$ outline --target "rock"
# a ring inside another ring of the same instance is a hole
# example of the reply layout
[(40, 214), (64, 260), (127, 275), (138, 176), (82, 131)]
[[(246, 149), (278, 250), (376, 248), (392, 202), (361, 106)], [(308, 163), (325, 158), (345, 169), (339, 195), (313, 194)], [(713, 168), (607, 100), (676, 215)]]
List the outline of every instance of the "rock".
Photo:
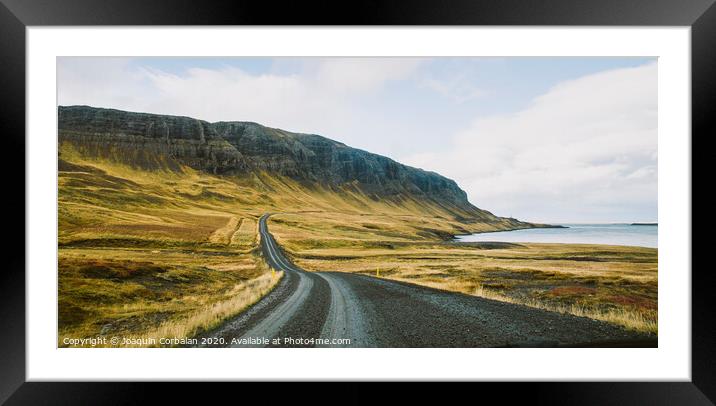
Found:
[(195, 169), (217, 174), (246, 172), (248, 168), (240, 152), (216, 134), (209, 123), (186, 117), (170, 116), (128, 112), (110, 109), (101, 109), (84, 106), (59, 107), (58, 115), (59, 143), (70, 142), (84, 154), (104, 158), (148, 170), (161, 169), (180, 170), (181, 165), (186, 165)]
[(343, 144), (318, 135), (294, 133), (266, 127), (250, 122), (220, 122), (211, 125), (218, 134), (239, 150), (253, 168), (275, 173), (301, 181), (318, 183), (331, 187), (354, 185), (364, 193), (377, 199), (382, 198), (400, 199), (402, 197), (428, 198), (474, 210), (468, 202), (466, 193), (452, 180), (432, 172), (403, 165), (389, 158), (350, 147)]
[(184, 166), (218, 175), (249, 176), (265, 173), (289, 177), (308, 186), (314, 185), (337, 190), (357, 190), (376, 200), (389, 200), (398, 204), (407, 200), (429, 201), (455, 213), (456, 218), (487, 222), (503, 220), (470, 204), (465, 193), (454, 181), (436, 173), (404, 165), (386, 157), (354, 148), (318, 135), (295, 133), (267, 127), (251, 122), (223, 122), (211, 123), (187, 117), (138, 113), (84, 106), (59, 106), (58, 111), (59, 143), (70, 143), (82, 154), (111, 160), (147, 170), (165, 169), (179, 171)]

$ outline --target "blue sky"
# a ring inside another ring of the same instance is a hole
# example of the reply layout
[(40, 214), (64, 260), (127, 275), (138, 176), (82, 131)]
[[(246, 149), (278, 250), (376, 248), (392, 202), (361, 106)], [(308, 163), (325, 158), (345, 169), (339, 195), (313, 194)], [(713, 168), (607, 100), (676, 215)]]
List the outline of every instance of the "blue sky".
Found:
[(166, 114), (186, 115), (210, 121), (227, 120), (253, 121), (287, 130), (320, 134), (359, 148), (386, 155), (401, 162), (439, 172), (458, 181), (475, 204), (501, 215), (510, 215), (527, 220), (561, 222), (655, 221), (657, 216), (656, 197), (656, 58), (227, 58), (72, 58), (58, 58), (58, 98), (61, 105), (80, 104)]
[[(403, 145), (402, 136), (386, 144), (386, 139), (381, 132), (372, 137), (366, 133), (359, 139), (345, 137), (339, 132), (324, 135), (373, 151), (393, 156), (403, 155), (408, 151), (419, 152), (424, 149), (440, 148), (445, 145), (439, 138), (432, 136), (434, 132), (457, 130), (475, 116), (514, 112), (525, 107), (535, 98), (560, 82), (605, 70), (643, 65), (654, 58), (434, 58), (421, 65), (422, 74), (440, 79), (445, 78), (463, 77), (456, 86), (465, 85), (481, 90), (482, 95), (469, 98), (465, 95), (466, 100), (452, 98), (447, 94), (435, 94), (435, 90), (425, 85), (416, 85), (415, 80), (396, 80), (386, 83), (382, 91), (364, 99), (359, 114), (371, 110), (372, 115), (393, 116), (400, 119), (387, 125), (396, 131), (409, 130), (413, 135), (411, 145)], [(223, 70), (227, 68), (235, 68), (256, 76), (271, 74), (286, 76), (307, 74), (311, 69), (311, 58), (136, 58), (129, 64), (137, 69), (149, 68), (180, 76), (186, 76), (191, 69)], [(298, 126), (284, 129), (305, 132), (316, 132), (317, 130)], [(419, 116), (428, 119), (417, 122), (403, 119), (407, 116)], [(425, 128), (426, 124), (434, 131), (416, 131), (416, 127)], [(245, 115), (241, 120), (256, 120)], [(237, 120), (237, 118), (225, 117), (221, 120)], [(261, 123), (271, 126), (278, 126), (271, 123)]]

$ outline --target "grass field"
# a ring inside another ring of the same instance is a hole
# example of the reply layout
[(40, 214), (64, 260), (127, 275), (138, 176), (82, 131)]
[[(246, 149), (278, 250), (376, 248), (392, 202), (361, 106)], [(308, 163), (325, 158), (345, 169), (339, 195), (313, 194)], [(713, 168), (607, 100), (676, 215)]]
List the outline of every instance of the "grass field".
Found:
[(216, 251), (199, 251), (193, 252), (169, 249), (85, 248), (62, 248), (59, 255), (58, 317), (59, 325), (58, 346), (66, 346), (63, 339), (101, 336), (142, 337), (189, 337), (216, 326), (224, 319), (238, 313), (270, 290), (283, 275), (269, 271), (262, 258), (255, 255)]
[(279, 214), (270, 219), (270, 228), (282, 246), (286, 247), (297, 264), (309, 270), (360, 273), (562, 312), (613, 322), (635, 330), (657, 333), (658, 285), (657, 280), (658, 258), (657, 249), (634, 247), (570, 244), (457, 243), (438, 239), (443, 220), (418, 219), (377, 215), (351, 215), (343, 213)]
[(58, 299), (59, 345), (64, 347), (63, 338), (110, 337), (146, 338), (159, 336), (188, 337), (210, 328), (247, 307), (271, 289), (282, 275), (269, 271), (258, 249), (257, 217), (264, 212), (255, 205), (263, 199), (261, 192), (218, 177), (207, 176), (184, 167), (183, 172), (137, 170), (131, 167), (84, 157), (68, 144), (60, 147), (58, 210), (59, 214)]
[[(60, 148), (58, 182), (58, 315), (59, 345), (64, 346), (64, 338), (112, 337), (117, 336), (140, 338), (170, 333), (174, 336), (192, 336), (219, 323), (257, 300), (273, 286), (281, 275), (271, 273), (260, 256), (257, 223), (259, 217), (266, 212), (327, 213), (332, 210), (358, 217), (364, 212), (381, 212), (392, 218), (405, 219), (403, 229), (394, 231), (396, 238), (408, 239), (417, 231), (426, 241), (469, 229), (501, 229), (508, 225), (497, 222), (490, 224), (464, 224), (457, 221), (443, 208), (436, 205), (421, 206), (409, 199), (399, 204), (377, 201), (351, 189), (337, 191), (307, 187), (289, 179), (257, 175), (249, 178), (215, 176), (187, 168), (146, 170), (107, 160), (85, 156), (81, 150), (69, 143), (61, 143)], [(335, 239), (345, 238), (357, 230), (335, 228)], [(421, 216), (431, 219), (423, 223), (411, 220)], [(337, 223), (342, 215), (330, 214)]]
[(308, 270), (325, 270), (362, 273), (605, 320), (643, 331), (657, 332), (657, 249), (626, 247), (554, 244), (451, 243), (448, 238), (454, 234), (509, 229), (506, 219), (487, 222), (465, 220), (443, 206), (406, 199), (398, 203), (373, 199), (350, 188), (331, 190), (299, 184), (293, 180), (260, 174), (249, 177), (219, 177), (185, 168), (148, 171), (85, 156), (71, 144), (60, 144), (58, 193), (58, 295), (59, 346), (65, 338), (126, 336), (140, 339), (165, 335), (192, 336), (241, 311), (271, 289), (282, 275), (269, 271), (258, 249), (257, 219), (266, 212), (276, 213), (270, 220), (270, 230), (297, 264)]

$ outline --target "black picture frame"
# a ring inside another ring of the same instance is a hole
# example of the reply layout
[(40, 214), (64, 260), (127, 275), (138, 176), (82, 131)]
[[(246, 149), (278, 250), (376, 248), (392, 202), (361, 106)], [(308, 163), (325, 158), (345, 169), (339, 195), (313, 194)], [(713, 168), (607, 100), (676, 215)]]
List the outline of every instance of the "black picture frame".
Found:
[[(9, 238), (4, 251), (5, 264), (0, 277), (0, 404), (139, 404), (147, 402), (153, 391), (168, 402), (175, 395), (188, 402), (191, 392), (199, 394), (206, 403), (225, 395), (226, 385), (199, 391), (194, 385), (175, 384), (150, 387), (148, 383), (53, 383), (25, 382), (25, 224), (19, 213), (25, 213), (25, 168), (25, 59), (27, 26), (88, 25), (468, 25), (659, 26), (690, 26), (692, 42), (692, 152), (708, 154), (708, 149), (699, 147), (712, 135), (708, 131), (716, 109), (716, 7), (713, 0), (492, 0), (488, 1), (458, 0), (443, 2), (420, 0), (379, 0), (344, 2), (314, 1), (293, 2), (154, 0), (72, 0), (56, 1), (34, 0), (0, 0), (0, 111), (4, 154), (2, 164), (7, 190), (4, 203), (8, 204), (4, 221)], [(555, 404), (712, 404), (716, 399), (715, 325), (710, 311), (714, 304), (714, 273), (708, 268), (692, 267), (692, 378), (690, 382), (572, 383), (504, 383), (473, 386), (466, 390), (484, 400), (496, 395), (503, 401), (516, 400)], [(372, 402), (377, 392), (360, 384), (341, 384), (330, 388), (328, 399), (338, 396), (341, 403)], [(271, 398), (272, 402), (293, 399), (297, 393), (316, 392), (311, 386), (278, 391), (264, 384), (251, 390)], [(458, 402), (464, 390), (457, 387), (438, 391), (416, 390), (421, 400), (440, 399), (441, 403)], [(381, 391), (382, 401), (404, 401), (417, 389)], [(693, 181), (707, 175), (692, 163)], [(707, 241), (693, 239), (692, 246), (706, 248)], [(698, 200), (692, 183), (692, 215)]]

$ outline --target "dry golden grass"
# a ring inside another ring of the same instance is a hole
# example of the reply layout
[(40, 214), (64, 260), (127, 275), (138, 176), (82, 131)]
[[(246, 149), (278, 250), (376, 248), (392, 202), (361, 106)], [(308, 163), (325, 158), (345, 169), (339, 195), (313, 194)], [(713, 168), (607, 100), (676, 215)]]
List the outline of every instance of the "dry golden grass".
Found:
[(658, 254), (656, 249), (635, 247), (574, 244), (523, 244), (457, 243), (439, 240), (438, 235), (418, 234), (426, 229), (438, 229), (443, 223), (426, 218), (413, 219), (378, 215), (323, 213), (281, 214), (270, 220), (270, 229), (299, 266), (312, 271), (336, 271), (360, 273), (505, 301), (607, 321), (640, 331), (657, 333), (658, 269)]
[(192, 334), (201, 329), (219, 322), (221, 317), (230, 317), (265, 294), (268, 281), (274, 283), (278, 276), (268, 269), (262, 258), (251, 253), (192, 250), (107, 248), (61, 248), (59, 259), (59, 343), (66, 338), (80, 338), (102, 336), (140, 337), (162, 328)]
[[(645, 248), (565, 244), (509, 244), (449, 243), (450, 235), (510, 228), (504, 219), (491, 222), (461, 220), (457, 214), (446, 208), (407, 199), (399, 203), (372, 199), (348, 187), (339, 191), (305, 187), (289, 179), (260, 174), (246, 178), (213, 176), (190, 169), (147, 171), (82, 155), (72, 144), (60, 144), (59, 196), (59, 293), (60, 333), (88, 337), (102, 333), (146, 338), (160, 329), (193, 331), (242, 306), (242, 300), (232, 304), (230, 294), (239, 286), (260, 288), (247, 282), (265, 276), (261, 260), (257, 256), (257, 219), (265, 212), (278, 213), (270, 218), (270, 231), (298, 264), (306, 269), (365, 273), (440, 288), (605, 320), (643, 331), (657, 332), (657, 250)], [(102, 278), (92, 272), (92, 263), (105, 271)]]
[(254, 246), (257, 242), (258, 228), (257, 221), (252, 218), (243, 218), (238, 228), (231, 237), (230, 243), (232, 246), (239, 247)]
[[(131, 334), (120, 336), (127, 344), (114, 345), (110, 342), (98, 347), (147, 347), (170, 346), (172, 345), (162, 345), (160, 339), (179, 340), (192, 337), (202, 332), (208, 331), (218, 326), (225, 320), (238, 314), (255, 303), (266, 294), (270, 292), (283, 276), (283, 272), (269, 271), (255, 278), (238, 284), (221, 295), (226, 299), (220, 299), (195, 310), (180, 318), (173, 319), (163, 322), (157, 327), (138, 334)], [(63, 344), (64, 336), (60, 335), (59, 346), (68, 346)]]
[(209, 242), (217, 244), (221, 244), (228, 245), (232, 240), (233, 235), (237, 231), (240, 221), (237, 217), (231, 217), (226, 224), (222, 227), (214, 231), (209, 238)]
[[(463, 223), (455, 219), (455, 213), (435, 204), (424, 204), (408, 199), (400, 203), (372, 199), (347, 187), (339, 191), (319, 188), (308, 188), (290, 179), (262, 174), (249, 177), (223, 177), (210, 175), (185, 167), (179, 172), (167, 170), (140, 170), (118, 163), (85, 156), (72, 144), (65, 142), (60, 145), (60, 160), (58, 180), (59, 242), (61, 246), (134, 246), (138, 245), (187, 246), (199, 244), (235, 245), (245, 247), (253, 242), (253, 227), (260, 216), (266, 212), (295, 213), (293, 219), (302, 219), (306, 213), (341, 213), (332, 219), (339, 222), (344, 214), (355, 220), (367, 214), (380, 213), (389, 218), (401, 219), (407, 234), (394, 237), (432, 239), (450, 234), (503, 229), (509, 226), (501, 221), (490, 223)], [(235, 221), (242, 223), (237, 228)], [(366, 224), (367, 229), (374, 225)]]
[[(294, 219), (302, 219), (305, 213), (327, 214), (336, 223), (342, 220), (336, 210), (358, 219), (368, 213), (384, 213), (385, 219), (400, 218), (405, 228), (402, 235), (391, 231), (399, 240), (410, 241), (411, 219), (424, 218), (416, 227), (422, 228), (423, 238), (430, 239), (441, 233), (461, 231), (465, 227), (441, 207), (418, 207), (416, 202), (406, 201), (402, 205), (374, 200), (353, 190), (339, 192), (317, 188), (309, 189), (289, 179), (260, 174), (251, 178), (213, 176), (187, 168), (174, 169), (142, 170), (119, 163), (86, 156), (72, 144), (61, 143), (58, 179), (59, 249), (59, 336), (79, 338), (101, 336), (147, 337), (160, 330), (189, 333), (214, 322), (242, 305), (243, 299), (233, 302), (229, 300), (237, 287), (248, 287), (262, 293), (261, 286), (247, 282), (262, 277), (262, 261), (257, 256), (258, 239), (257, 220), (264, 212), (294, 212)], [(366, 224), (366, 229), (375, 228), (375, 224)]]
[[(384, 217), (370, 220), (363, 225), (380, 245), (386, 238), (405, 242), (414, 240), (416, 235), (427, 241), (452, 233), (485, 227), (482, 223), (468, 225), (458, 222), (452, 213), (436, 205), (419, 206), (415, 201), (407, 200), (400, 204), (372, 199), (349, 187), (340, 191), (304, 186), (290, 179), (260, 174), (249, 177), (222, 177), (196, 171), (191, 168), (144, 170), (113, 161), (85, 155), (82, 149), (68, 142), (59, 144), (58, 200), (59, 290), (59, 331), (61, 336), (86, 337), (109, 334), (141, 337), (162, 326), (181, 326), (197, 314), (205, 314), (205, 309), (227, 299), (226, 294), (236, 287), (261, 276), (261, 261), (256, 256), (258, 244), (257, 220), (265, 212), (291, 212), (284, 218), (288, 221), (314, 220), (306, 229), (314, 233), (302, 242), (331, 238), (348, 239), (357, 232), (347, 226), (371, 213), (382, 213)], [(323, 216), (337, 226), (346, 221), (342, 230), (332, 226), (332, 235), (314, 229)], [(391, 219), (400, 219), (401, 230), (391, 230)], [(492, 229), (506, 226), (498, 223), (487, 226)], [(390, 227), (381, 231), (383, 222)]]
[(419, 281), (397, 277), (392, 277), (391, 279), (418, 284), (438, 289), (464, 293), (493, 300), (523, 305), (555, 312), (590, 318), (624, 326), (628, 329), (656, 334), (658, 333), (657, 310), (648, 308), (618, 307), (606, 307), (593, 304), (558, 303), (543, 301), (536, 298), (516, 297), (487, 288), (480, 284), (474, 284), (452, 281), (443, 282), (425, 281)]

